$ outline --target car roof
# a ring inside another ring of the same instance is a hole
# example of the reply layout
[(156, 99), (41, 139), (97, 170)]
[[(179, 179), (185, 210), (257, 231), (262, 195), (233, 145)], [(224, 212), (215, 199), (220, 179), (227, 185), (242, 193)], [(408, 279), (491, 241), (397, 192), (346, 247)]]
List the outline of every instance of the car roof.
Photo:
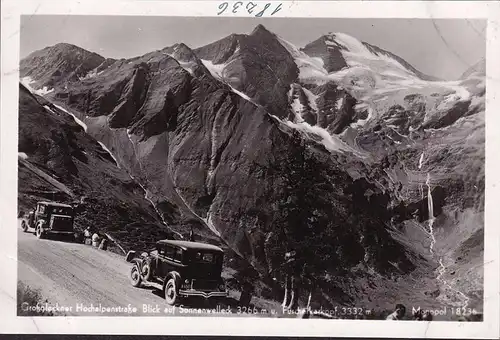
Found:
[(72, 206), (70, 205), (54, 202), (50, 202), (42, 201), (40, 202), (38, 202), (38, 204), (42, 204), (45, 205), (61, 207), (72, 208)]
[(185, 250), (191, 249), (196, 250), (208, 250), (212, 251), (223, 252), (223, 251), (220, 247), (210, 244), (198, 242), (188, 241), (176, 240), (172, 240), (164, 239), (166, 240), (161, 240), (156, 243), (163, 244), (167, 244), (179, 247)]

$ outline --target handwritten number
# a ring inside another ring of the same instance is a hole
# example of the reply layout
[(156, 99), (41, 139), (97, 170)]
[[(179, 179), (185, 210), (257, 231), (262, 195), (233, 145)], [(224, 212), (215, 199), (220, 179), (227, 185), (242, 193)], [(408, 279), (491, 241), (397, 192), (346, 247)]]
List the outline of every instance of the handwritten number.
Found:
[[(246, 2), (240, 1), (238, 1), (233, 4), (232, 9), (232, 13), (236, 14), (240, 8), (240, 7), (244, 6), (249, 14), (253, 14), (254, 10), (258, 5), (252, 2), (253, 1), (247, 2), (245, 6), (244, 4)], [(217, 14), (217, 15), (221, 15), (222, 14), (227, 10), (229, 6), (229, 2), (223, 2), (219, 4), (218, 9), (220, 10)], [(254, 16), (257, 17), (262, 17), (266, 11), (271, 5), (271, 3), (266, 3), (263, 9)], [(281, 10), (282, 8), (282, 3), (280, 3), (274, 10), (270, 15), (271, 16), (275, 14)]]
[(256, 14), (255, 17), (262, 17), (262, 16), (267, 9), (268, 9), (271, 4), (269, 3), (267, 3), (262, 11)]
[(281, 10), (282, 3), (281, 5), (281, 2), (271, 14), (272, 15), (273, 15), (279, 11)]
[(239, 1), (237, 2), (233, 5), (233, 9), (232, 13), (237, 13), (238, 8), (242, 5), (243, 5), (243, 2)]
[(228, 7), (228, 3), (226, 2), (221, 3), (218, 7), (221, 11), (216, 15), (218, 15), (222, 14), (227, 8)]
[(257, 5), (252, 2), (248, 2), (250, 3), (247, 3), (246, 8), (249, 14), (252, 14), (253, 12), (253, 10)]

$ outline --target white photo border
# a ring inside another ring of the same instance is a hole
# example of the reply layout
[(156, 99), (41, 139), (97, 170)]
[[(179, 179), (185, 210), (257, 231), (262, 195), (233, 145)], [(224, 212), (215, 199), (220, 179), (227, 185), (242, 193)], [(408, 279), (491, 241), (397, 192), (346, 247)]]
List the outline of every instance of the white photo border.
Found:
[[(0, 178), (0, 267), (2, 271), (0, 282), (0, 333), (88, 334), (181, 335), (229, 335), (378, 337), (489, 338), (499, 338), (499, 250), (500, 220), (495, 201), (500, 202), (500, 158), (497, 153), (500, 148), (500, 115), (497, 111), (500, 105), (500, 3), (493, 1), (264, 1), (252, 1), (260, 5), (271, 2), (273, 7), (282, 2), (282, 9), (272, 17), (335, 18), (462, 18), (487, 19), (486, 147), (486, 176), (484, 274), (484, 322), (426, 322), (410, 321), (389, 323), (385, 321), (357, 320), (318, 320), (237, 318), (191, 317), (21, 317), (16, 317), (17, 241), (17, 166), (18, 115), (20, 24), (20, 16), (52, 14), (71, 15), (182, 16), (191, 17), (204, 16), (217, 17), (218, 7), (224, 1), (74, 0), (2, 0), (1, 53)], [(251, 17), (245, 10), (234, 14), (227, 10), (223, 16)]]

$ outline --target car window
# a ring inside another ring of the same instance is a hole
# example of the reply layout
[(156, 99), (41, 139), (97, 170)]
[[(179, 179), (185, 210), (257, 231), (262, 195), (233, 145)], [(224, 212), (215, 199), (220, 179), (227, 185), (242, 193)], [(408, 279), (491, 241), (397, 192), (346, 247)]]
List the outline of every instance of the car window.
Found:
[(165, 253), (164, 254), (167, 258), (172, 259), (174, 259), (176, 248), (172, 247), (173, 246), (166, 245), (164, 248)]
[(165, 246), (158, 247), (158, 248), (160, 255), (164, 256), (169, 259), (174, 261), (181, 262), (182, 260), (182, 256), (183, 254), (182, 249), (168, 245), (163, 245)]
[(71, 215), (71, 209), (63, 207), (54, 207), (53, 209), (53, 213), (57, 214), (70, 215)]
[(213, 253), (205, 252), (197, 252), (195, 255), (195, 260), (196, 262), (209, 263), (213, 263), (215, 259), (215, 257)]
[(177, 261), (181, 262), (182, 258), (182, 249), (178, 248), (176, 248), (174, 254), (173, 258), (176, 262)]
[(165, 255), (165, 247), (163, 245), (159, 244), (157, 244), (157, 248), (156, 249), (160, 255)]

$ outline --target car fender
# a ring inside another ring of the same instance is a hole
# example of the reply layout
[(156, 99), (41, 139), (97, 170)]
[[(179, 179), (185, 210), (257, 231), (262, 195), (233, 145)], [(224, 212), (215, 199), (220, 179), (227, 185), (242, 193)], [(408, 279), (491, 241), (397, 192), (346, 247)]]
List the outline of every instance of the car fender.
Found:
[(176, 282), (176, 286), (179, 288), (181, 286), (182, 280), (181, 275), (176, 271), (170, 271), (166, 276), (163, 282), (163, 290), (165, 290), (166, 285), (169, 279), (174, 278)]
[(128, 252), (126, 256), (126, 262), (132, 263), (133, 261), (136, 257), (136, 253), (137, 252), (132, 250)]
[[(148, 257), (144, 258), (145, 257), (134, 257), (135, 253), (136, 252), (130, 251), (129, 252), (125, 260), (133, 265), (137, 265), (141, 274), (142, 275), (144, 280), (150, 280), (152, 276), (152, 272), (151, 261)], [(146, 266), (149, 267), (148, 270), (148, 275), (144, 276), (143, 272)]]

